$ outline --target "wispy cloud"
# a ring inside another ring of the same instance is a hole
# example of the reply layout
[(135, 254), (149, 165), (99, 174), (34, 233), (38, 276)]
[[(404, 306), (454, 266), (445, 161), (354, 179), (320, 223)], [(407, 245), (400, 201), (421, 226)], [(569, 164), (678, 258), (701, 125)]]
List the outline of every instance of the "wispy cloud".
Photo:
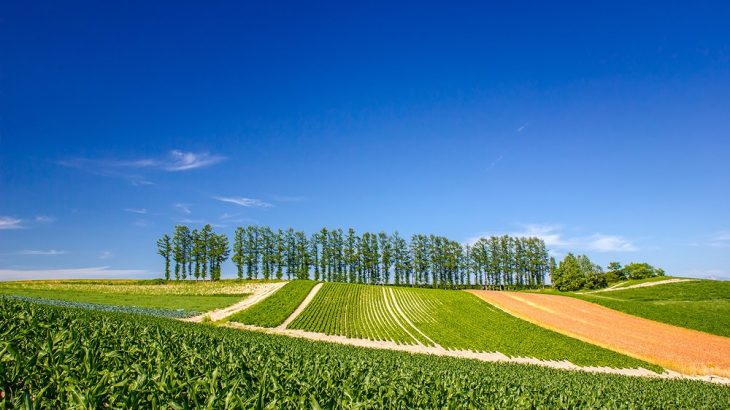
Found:
[(730, 231), (719, 231), (711, 237), (710, 242), (710, 246), (715, 247), (721, 248), (730, 247)]
[(55, 222), (56, 218), (54, 217), (43, 215), (39, 215), (34, 218), (36, 222), (41, 223), (50, 223)]
[(177, 203), (174, 205), (175, 209), (176, 209), (180, 212), (187, 215), (191, 214), (190, 204), (181, 203)]
[(127, 212), (138, 214), (147, 214), (147, 209), (145, 208), (125, 208), (123, 209), (126, 213)]
[(108, 259), (113, 257), (114, 256), (112, 252), (105, 250), (101, 252), (99, 256), (99, 259)]
[(488, 171), (495, 167), (504, 157), (504, 155), (499, 155), (498, 157), (494, 159), (486, 169), (486, 171)]
[(583, 251), (606, 252), (630, 252), (637, 251), (638, 247), (631, 241), (621, 236), (599, 233), (583, 236), (568, 235), (561, 226), (557, 225), (543, 224), (529, 224), (523, 226), (521, 230), (500, 233), (482, 234), (476, 236), (468, 239), (467, 243), (473, 243), (481, 237), (487, 236), (505, 234), (518, 237), (536, 237), (541, 238), (549, 249), (555, 253), (562, 253), (559, 251)]
[(273, 205), (258, 199), (241, 197), (214, 197), (214, 199), (224, 202), (231, 203), (242, 206), (247, 207), (256, 207), (265, 208), (270, 207)]
[(528, 127), (529, 123), (526, 123), (516, 129), (516, 132), (519, 133), (520, 133)]
[(208, 152), (198, 152), (200, 153), (185, 152), (178, 150), (174, 150), (170, 153), (172, 160), (164, 165), (163, 166), (164, 169), (170, 171), (183, 171), (195, 169), (213, 165), (226, 159), (225, 157), (211, 154)]
[(107, 266), (99, 267), (77, 268), (61, 269), (39, 270), (28, 270), (0, 269), (0, 281), (30, 280), (51, 279), (78, 279), (101, 278), (137, 278), (151, 276), (147, 271), (138, 269), (111, 269)]
[(22, 221), (21, 219), (5, 216), (0, 216), (0, 230), (4, 230), (19, 229), (23, 228)]
[(79, 157), (62, 160), (58, 162), (62, 166), (79, 169), (97, 175), (127, 179), (133, 186), (141, 186), (154, 184), (142, 173), (146, 171), (157, 171), (178, 172), (207, 167), (224, 161), (226, 157), (205, 151), (197, 152), (188, 152), (176, 149), (169, 152), (167, 156), (158, 158), (115, 159), (111, 158), (83, 158)]
[(46, 256), (50, 256), (63, 255), (68, 253), (66, 252), (68, 251), (51, 249), (52, 250), (24, 250), (19, 252), (20, 255), (29, 255)]
[(146, 219), (137, 219), (137, 220), (133, 222), (133, 224), (134, 226), (143, 228), (149, 226), (149, 221)]

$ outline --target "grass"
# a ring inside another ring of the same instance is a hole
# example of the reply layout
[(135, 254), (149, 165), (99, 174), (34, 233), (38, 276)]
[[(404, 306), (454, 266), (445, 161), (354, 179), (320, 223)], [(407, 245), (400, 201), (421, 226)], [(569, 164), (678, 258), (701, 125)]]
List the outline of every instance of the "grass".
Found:
[(231, 305), (248, 296), (252, 282), (234, 281), (208, 282), (182, 282), (151, 280), (146, 281), (132, 280), (53, 280), (48, 281), (0, 282), (0, 294), (76, 302), (118, 306), (134, 306), (138, 307), (203, 312)]
[(474, 295), (465, 292), (441, 290), (326, 283), (307, 309), (288, 327), (303, 330), (375, 340), (389, 340), (398, 343), (431, 345), (430, 340), (446, 348), (502, 353), (509, 356), (531, 357), (548, 360), (568, 360), (579, 365), (609, 366), (619, 368), (631, 368), (642, 367), (655, 370), (661, 370), (657, 366), (553, 332), (507, 314), (491, 306)]
[(573, 297), (602, 305), (606, 307), (633, 315), (661, 322), (722, 336), (730, 337), (730, 282), (724, 281), (698, 280), (697, 281), (674, 283), (655, 286), (589, 294), (581, 293), (557, 292), (554, 293)]
[(672, 279), (683, 279), (678, 277), (666, 276), (657, 276), (648, 278), (640, 279), (634, 279), (622, 280), (617, 282), (609, 283), (608, 287), (616, 286), (616, 288), (623, 288), (629, 286), (645, 283), (661, 281)]
[(229, 321), (264, 327), (275, 327), (283, 323), (296, 309), (303, 301), (317, 282), (308, 280), (295, 280), (288, 283), (269, 297), (247, 309), (246, 309), (226, 319)]
[(0, 298), (0, 372), (0, 408), (279, 408), (283, 409), (314, 408), (404, 409), (459, 408), (561, 409), (586, 408), (648, 408), (655, 409), (726, 408), (730, 402), (730, 391), (727, 387), (693, 381), (665, 380), (566, 371), (519, 364), (491, 363), (354, 347), (134, 315), (52, 307)]

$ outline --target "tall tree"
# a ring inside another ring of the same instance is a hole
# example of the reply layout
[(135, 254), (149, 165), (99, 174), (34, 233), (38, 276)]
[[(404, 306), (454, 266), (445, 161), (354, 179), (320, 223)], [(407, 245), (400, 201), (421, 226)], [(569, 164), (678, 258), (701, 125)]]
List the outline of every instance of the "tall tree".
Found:
[(164, 234), (157, 242), (157, 253), (164, 258), (165, 262), (164, 275), (165, 273), (165, 280), (170, 280), (170, 270), (172, 251), (172, 245), (170, 235)]
[(383, 284), (390, 283), (390, 271), (392, 264), (392, 245), (389, 237), (385, 232), (380, 232), (378, 235), (378, 239), (381, 259), (382, 279)]
[(245, 232), (243, 228), (239, 227), (235, 230), (234, 239), (233, 254), (232, 260), (237, 268), (237, 276), (239, 280), (243, 279), (244, 266), (245, 262), (244, 246), (245, 236)]
[(208, 256), (212, 233), (212, 227), (210, 224), (206, 224), (201, 230), (199, 234), (200, 247), (202, 263), (201, 274), (201, 278), (205, 280), (209, 272), (209, 262), (208, 264), (209, 254)]
[(175, 263), (175, 280), (186, 279), (187, 257), (186, 253), (189, 230), (188, 226), (180, 225), (175, 226), (175, 232), (173, 236), (173, 251)]

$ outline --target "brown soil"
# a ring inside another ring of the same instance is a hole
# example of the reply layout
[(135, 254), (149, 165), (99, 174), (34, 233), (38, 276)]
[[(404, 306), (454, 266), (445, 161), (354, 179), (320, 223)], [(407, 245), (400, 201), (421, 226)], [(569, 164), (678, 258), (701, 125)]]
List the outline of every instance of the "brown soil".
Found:
[(565, 296), (510, 292), (469, 290), (474, 294), (491, 304), (513, 315), (538, 325), (579, 339), (594, 344), (686, 374), (730, 377), (730, 338), (718, 336), (666, 324), (622, 313), (596, 304)]

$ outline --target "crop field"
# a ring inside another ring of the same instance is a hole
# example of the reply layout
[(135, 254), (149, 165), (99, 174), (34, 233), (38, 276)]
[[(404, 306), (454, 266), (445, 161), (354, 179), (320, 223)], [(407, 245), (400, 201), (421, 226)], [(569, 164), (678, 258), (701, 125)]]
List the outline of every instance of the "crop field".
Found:
[(296, 309), (302, 302), (316, 284), (316, 281), (304, 280), (295, 280), (289, 282), (275, 293), (267, 298), (251, 307), (229, 317), (227, 320), (251, 325), (265, 327), (275, 327), (283, 323)]
[(203, 312), (231, 305), (247, 297), (258, 282), (232, 281), (210, 282), (168, 282), (153, 280), (65, 280), (63, 281), (41, 281), (7, 282), (0, 283), (0, 294), (11, 295), (79, 303), (159, 309), (190, 312)]
[(607, 366), (621, 368), (643, 367), (648, 369), (661, 370), (657, 366), (547, 330), (502, 312), (473, 295), (466, 292), (328, 283), (327, 282), (307, 308), (288, 328), (374, 340), (387, 340), (402, 344), (421, 344), (427, 346), (438, 344), (445, 348), (489, 352), (499, 352), (509, 356), (531, 357), (549, 360), (567, 360), (579, 365)]
[(339, 335), (355, 338), (363, 338), (373, 340), (387, 340), (402, 344), (416, 344), (420, 341), (428, 342), (407, 325), (403, 318), (396, 313), (392, 304), (392, 300), (382, 287), (365, 285), (326, 283), (306, 310), (290, 324), (289, 328), (305, 330), (324, 333), (330, 335)]
[(574, 408), (578, 407), (625, 408), (726, 408), (730, 403), (730, 388), (698, 382), (662, 380), (555, 370), (525, 365), (485, 363), (468, 360), (415, 355), (314, 342), (238, 330), (189, 324), (168, 319), (54, 307), (0, 298), (0, 383), (2, 407), (66, 408), (72, 406), (88, 408), (187, 408), (198, 407), (221, 408), (449, 408)]
[(697, 281), (665, 284), (651, 287), (638, 288), (591, 294), (579, 293), (558, 293), (599, 304), (609, 308), (637, 316), (661, 322), (722, 336), (730, 337), (730, 282), (720, 281), (699, 280)]

